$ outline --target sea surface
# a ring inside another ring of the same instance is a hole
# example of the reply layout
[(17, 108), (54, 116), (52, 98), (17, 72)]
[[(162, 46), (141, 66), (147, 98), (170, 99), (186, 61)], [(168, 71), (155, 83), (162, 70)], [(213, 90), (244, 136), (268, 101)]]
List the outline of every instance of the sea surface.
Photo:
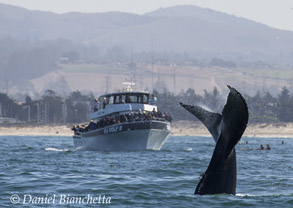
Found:
[[(199, 196), (193, 194), (199, 179), (200, 174), (204, 173), (209, 163), (215, 144), (211, 137), (170, 137), (163, 147), (161, 151), (104, 152), (74, 150), (72, 137), (16, 136), (0, 136), (0, 207), (149, 207), (235, 207), (293, 207), (293, 138), (243, 138), (236, 148), (238, 172), (236, 196), (223, 194)], [(261, 145), (270, 144), (272, 150), (256, 150)]]

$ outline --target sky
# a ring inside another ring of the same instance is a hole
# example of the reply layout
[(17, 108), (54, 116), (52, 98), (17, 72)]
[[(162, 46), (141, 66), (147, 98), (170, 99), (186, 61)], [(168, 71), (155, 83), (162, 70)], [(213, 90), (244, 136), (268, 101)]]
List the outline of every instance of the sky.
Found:
[(79, 12), (92, 13), (114, 11), (118, 11), (138, 14), (142, 14), (159, 9), (179, 5), (193, 5), (205, 8), (208, 8), (237, 16), (242, 17), (280, 29), (293, 31), (293, 0), (0, 0), (0, 3), (2, 3), (19, 6), (32, 10), (50, 11), (56, 13)]

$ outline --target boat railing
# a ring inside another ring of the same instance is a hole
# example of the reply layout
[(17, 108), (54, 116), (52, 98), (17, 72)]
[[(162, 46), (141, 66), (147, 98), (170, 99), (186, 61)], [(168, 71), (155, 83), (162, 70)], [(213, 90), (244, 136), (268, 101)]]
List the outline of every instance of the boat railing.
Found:
[(104, 118), (98, 121), (92, 121), (86, 124), (78, 125), (73, 127), (72, 130), (73, 130), (75, 135), (79, 135), (83, 133), (101, 129), (108, 126), (129, 122), (133, 122), (152, 121), (160, 121), (164, 122), (166, 121), (171, 122), (173, 118), (169, 115), (164, 113), (158, 112), (154, 112), (142, 113), (143, 112), (134, 113), (132, 112), (128, 114), (124, 114), (116, 116), (109, 117), (107, 116)]

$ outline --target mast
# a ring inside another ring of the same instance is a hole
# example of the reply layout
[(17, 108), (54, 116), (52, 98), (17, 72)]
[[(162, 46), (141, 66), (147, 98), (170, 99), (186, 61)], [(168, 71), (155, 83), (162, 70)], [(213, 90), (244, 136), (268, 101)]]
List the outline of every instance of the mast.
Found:
[(123, 89), (128, 92), (132, 92), (133, 91), (132, 86), (135, 86), (135, 84), (132, 76), (131, 75), (129, 79), (126, 78), (125, 80), (127, 81), (122, 83), (124, 85), (126, 85), (126, 88)]

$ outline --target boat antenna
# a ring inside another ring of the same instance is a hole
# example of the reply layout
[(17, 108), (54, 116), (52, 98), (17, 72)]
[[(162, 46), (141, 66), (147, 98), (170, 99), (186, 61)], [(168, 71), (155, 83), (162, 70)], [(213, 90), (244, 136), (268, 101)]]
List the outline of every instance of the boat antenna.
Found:
[(125, 91), (127, 91), (132, 92), (133, 90), (132, 91), (132, 86), (136, 85), (135, 84), (133, 80), (133, 78), (131, 75), (129, 79), (126, 78), (125, 80), (127, 81), (122, 83), (123, 85), (127, 85), (125, 89), (124, 87)]
[(131, 76), (133, 76), (133, 57), (132, 46), (132, 42), (131, 45), (131, 49), (130, 53), (131, 52), (130, 57), (130, 59), (131, 57), (130, 62)]
[(153, 57), (153, 36), (151, 36), (151, 71), (152, 69), (151, 74), (152, 78), (151, 76), (152, 82), (152, 93), (154, 91), (153, 84), (154, 80), (154, 76), (153, 67), (154, 63), (152, 62), (154, 62)]

